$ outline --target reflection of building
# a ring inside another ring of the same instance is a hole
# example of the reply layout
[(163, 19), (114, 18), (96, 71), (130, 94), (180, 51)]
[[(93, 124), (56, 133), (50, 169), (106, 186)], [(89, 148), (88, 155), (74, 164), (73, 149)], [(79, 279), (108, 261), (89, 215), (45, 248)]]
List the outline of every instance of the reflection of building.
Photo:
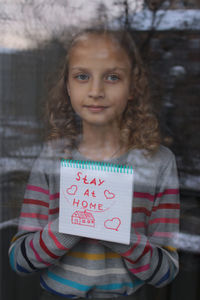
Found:
[(153, 10), (157, 10), (158, 8), (162, 6), (162, 4), (166, 5), (166, 3), (169, 7), (169, 9), (198, 9), (199, 5), (200, 5), (200, 1), (198, 0), (171, 0), (167, 1), (163, 0), (146, 0), (148, 7)]
[(177, 9), (182, 8), (180, 9), (187, 8), (191, 9), (198, 8), (200, 3), (199, 4), (199, 0), (171, 0), (170, 3), (171, 1), (171, 6), (173, 9)]
[(71, 221), (73, 225), (74, 224), (86, 226), (95, 227), (95, 220), (92, 214), (93, 213), (90, 213), (85, 210), (84, 212), (80, 211), (75, 211), (71, 217)]

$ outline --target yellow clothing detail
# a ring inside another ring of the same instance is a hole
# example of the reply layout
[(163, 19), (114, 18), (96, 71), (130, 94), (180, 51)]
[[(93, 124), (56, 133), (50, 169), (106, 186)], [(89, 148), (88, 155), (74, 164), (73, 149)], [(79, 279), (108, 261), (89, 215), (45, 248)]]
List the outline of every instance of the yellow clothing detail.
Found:
[(67, 255), (72, 257), (85, 259), (90, 260), (102, 260), (106, 259), (119, 258), (120, 256), (119, 254), (112, 252), (96, 254), (97, 253), (91, 253), (77, 252), (73, 252), (69, 251)]
[(162, 248), (164, 248), (170, 251), (176, 251), (178, 249), (171, 246), (165, 246)]

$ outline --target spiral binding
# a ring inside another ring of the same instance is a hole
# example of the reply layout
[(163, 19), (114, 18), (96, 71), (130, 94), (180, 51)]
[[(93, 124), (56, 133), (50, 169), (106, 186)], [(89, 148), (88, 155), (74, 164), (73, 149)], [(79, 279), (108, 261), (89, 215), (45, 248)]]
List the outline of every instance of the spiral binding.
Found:
[(133, 168), (132, 166), (120, 165), (102, 162), (85, 161), (77, 160), (61, 159), (61, 166), (64, 167), (76, 168), (89, 170), (102, 171), (117, 173), (129, 174), (133, 174)]

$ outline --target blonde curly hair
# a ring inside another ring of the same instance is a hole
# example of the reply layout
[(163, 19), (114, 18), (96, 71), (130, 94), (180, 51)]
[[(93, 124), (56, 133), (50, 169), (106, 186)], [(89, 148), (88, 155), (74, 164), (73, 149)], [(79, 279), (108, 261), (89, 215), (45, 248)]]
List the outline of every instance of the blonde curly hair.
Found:
[(81, 122), (72, 107), (67, 90), (69, 59), (70, 53), (78, 43), (80, 38), (84, 35), (106, 36), (118, 42), (121, 48), (125, 50), (130, 60), (132, 68), (133, 81), (132, 82), (132, 89), (134, 97), (134, 101), (129, 101), (123, 115), (122, 121), (120, 125), (120, 134), (121, 142), (125, 145), (127, 150), (132, 149), (144, 149), (151, 153), (155, 151), (160, 144), (160, 133), (157, 119), (152, 111), (149, 83), (146, 71), (131, 34), (126, 31), (117, 30), (91, 29), (86, 29), (75, 36), (70, 43), (62, 70), (56, 83), (50, 92), (47, 104), (47, 116), (49, 124), (49, 128), (48, 141), (58, 140), (63, 141), (63, 150), (68, 148), (73, 149), (77, 143), (77, 138), (82, 132)]

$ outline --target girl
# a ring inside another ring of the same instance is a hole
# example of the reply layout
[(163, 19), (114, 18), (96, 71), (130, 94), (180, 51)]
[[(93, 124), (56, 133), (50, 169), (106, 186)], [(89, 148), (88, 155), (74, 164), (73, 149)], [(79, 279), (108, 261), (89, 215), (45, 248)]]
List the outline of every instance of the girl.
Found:
[[(19, 222), (19, 231), (13, 239), (10, 248), (10, 262), (13, 269), (20, 274), (28, 274), (41, 270), (40, 284), (44, 291), (41, 299), (80, 298), (123, 298), (138, 299), (135, 292), (146, 283), (159, 287), (163, 287), (174, 279), (178, 271), (178, 257), (175, 247), (175, 234), (178, 230), (179, 214), (178, 182), (174, 155), (166, 148), (160, 145), (160, 139), (157, 121), (150, 111), (148, 83), (141, 60), (131, 36), (127, 32), (96, 30), (86, 30), (75, 37), (69, 48), (61, 76), (51, 94), (51, 98), (48, 104), (48, 113), (50, 124), (50, 141), (34, 164), (27, 187)], [(58, 232), (59, 192), (59, 178), (60, 158), (64, 156), (79, 160), (104, 161), (116, 164), (134, 166), (135, 173), (131, 233), (131, 242), (128, 246), (117, 243), (93, 240)]]

